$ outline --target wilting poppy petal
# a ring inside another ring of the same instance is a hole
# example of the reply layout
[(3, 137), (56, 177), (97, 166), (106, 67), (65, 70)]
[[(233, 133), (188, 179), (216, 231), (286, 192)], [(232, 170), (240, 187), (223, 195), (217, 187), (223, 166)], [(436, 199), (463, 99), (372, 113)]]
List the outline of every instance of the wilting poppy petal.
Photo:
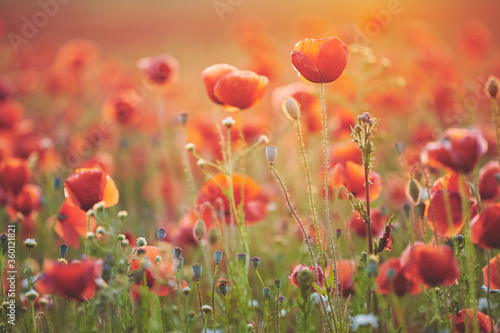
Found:
[(450, 316), (450, 319), (453, 325), (454, 333), (478, 332), (475, 330), (477, 329), (479, 333), (487, 333), (491, 332), (491, 324), (490, 317), (483, 313), (471, 308), (459, 311), (455, 316)]
[(341, 40), (335, 37), (329, 37), (331, 38), (315, 39), (307, 38), (302, 40), (295, 44), (294, 49), (291, 54), (291, 60), (293, 66), (300, 76), (311, 82), (318, 83), (327, 83), (335, 81), (343, 72), (347, 64), (348, 55), (347, 48)]
[(471, 241), (475, 244), (485, 249), (500, 249), (500, 237), (497, 236), (500, 234), (500, 204), (496, 204), (485, 209), (480, 214), (475, 216), (470, 223), (471, 233)]
[[(489, 270), (487, 265), (482, 269), (483, 275), (483, 283), (486, 288), (490, 290), (500, 291), (500, 281), (499, 277), (500, 263), (500, 254), (495, 257), (491, 259), (489, 263), (490, 265)], [(490, 283), (488, 286), (488, 269), (489, 271), (489, 275)]]
[(382, 294), (394, 294), (399, 297), (408, 294), (415, 295), (421, 293), (422, 290), (419, 284), (406, 278), (404, 272), (404, 267), (401, 266), (399, 258), (390, 258), (389, 260), (379, 265), (378, 275), (376, 280), (377, 286), (377, 291)]
[[(214, 95), (226, 106), (240, 110), (247, 109), (257, 104), (262, 98), (266, 90), (269, 81), (266, 76), (261, 76), (251, 71), (241, 71), (232, 71), (220, 78), (214, 87)], [(228, 111), (232, 111), (232, 109), (228, 109)]]
[(439, 247), (421, 244), (415, 244), (408, 257), (401, 255), (401, 265), (406, 268), (404, 273), (406, 278), (418, 283), (434, 286), (450, 286), (454, 284), (460, 276), (460, 272), (458, 262), (454, 256), (453, 251), (449, 246), (439, 246)]

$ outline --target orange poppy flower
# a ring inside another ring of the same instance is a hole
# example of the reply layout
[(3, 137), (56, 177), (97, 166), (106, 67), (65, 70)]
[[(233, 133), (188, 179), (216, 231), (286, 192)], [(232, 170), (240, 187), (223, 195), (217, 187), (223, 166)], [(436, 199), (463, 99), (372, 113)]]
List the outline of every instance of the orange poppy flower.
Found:
[[(79, 248), (79, 236), (86, 237), (88, 226), (88, 218), (86, 213), (78, 207), (71, 206), (67, 201), (64, 201), (58, 213), (55, 227), (55, 231), (59, 237), (61, 237), (64, 242), (77, 249)], [(91, 216), (90, 223), (90, 230), (94, 231), (96, 226), (95, 219)]]
[[(380, 210), (371, 211), (371, 226), (372, 236), (375, 238), (379, 238), (383, 234), (387, 220), (385, 218), (382, 214)], [(367, 232), (366, 223), (359, 216), (359, 212), (354, 212), (354, 213), (348, 224), (348, 228), (355, 233), (360, 237), (365, 238), (367, 237)]]
[(347, 48), (341, 40), (335, 37), (319, 39), (306, 38), (295, 44), (294, 49), (291, 53), (291, 60), (294, 68), (302, 78), (314, 83), (327, 83), (335, 81), (342, 73), (347, 65), (348, 55)]
[(376, 280), (377, 286), (377, 291), (381, 294), (394, 294), (400, 297), (407, 294), (416, 295), (421, 293), (421, 288), (419, 284), (406, 278), (404, 271), (404, 267), (401, 267), (400, 258), (390, 258), (390, 259), (379, 265), (379, 272)]
[(358, 164), (362, 164), (362, 154), (356, 143), (352, 141), (343, 141), (333, 144), (329, 151), (330, 155), (329, 161), (331, 165), (335, 165), (338, 163), (345, 163), (348, 161)]
[(483, 201), (488, 200), (494, 201), (500, 194), (500, 186), (497, 180), (497, 175), (500, 174), (500, 169), (497, 161), (491, 161), (484, 165), (481, 169), (479, 173), (478, 190), (480, 197)]
[(471, 241), (475, 244), (485, 249), (500, 249), (500, 237), (497, 236), (500, 234), (500, 204), (496, 204), (486, 208), (480, 214), (475, 216), (470, 223), (471, 233)]
[(66, 198), (69, 205), (78, 207), (84, 211), (88, 211), (98, 202), (104, 201), (106, 207), (112, 206), (118, 203), (119, 197), (118, 191), (114, 182), (104, 171), (97, 169), (77, 169), (76, 172), (67, 179), (64, 184)]
[[(333, 167), (330, 184), (333, 189), (341, 187), (342, 185), (346, 187), (349, 192), (353, 194), (355, 198), (366, 199), (365, 180), (364, 169), (362, 165), (349, 161), (344, 164), (338, 163)], [(372, 170), (369, 176), (370, 185), (369, 190), (371, 201), (376, 200), (379, 196), (382, 188), (380, 175)], [(344, 195), (342, 190), (342, 195)]]
[(104, 114), (122, 124), (130, 124), (134, 120), (137, 113), (137, 109), (136, 105), (124, 93), (123, 95), (117, 97), (109, 100), (104, 104), (103, 109)]
[(54, 293), (60, 296), (82, 302), (90, 299), (94, 297), (96, 290), (96, 279), (99, 278), (102, 272), (102, 262), (92, 259), (85, 259), (81, 261), (75, 261), (68, 264), (56, 262), (51, 260), (44, 261), (44, 273), (41, 279), (35, 284), (35, 288), (40, 292), (45, 294), (50, 293)]
[(430, 228), (438, 234), (447, 237), (455, 236), (460, 232), (464, 225), (465, 221), (462, 211), (462, 196), (460, 190), (466, 195), (467, 199), (470, 195), (470, 190), (468, 186), (465, 182), (459, 183), (459, 175), (454, 172), (450, 172), (446, 176), (438, 178), (434, 183), (431, 189), (431, 196), (430, 203), (426, 208), (425, 214), (428, 220)]
[(407, 279), (417, 283), (434, 286), (450, 286), (456, 283), (460, 275), (459, 264), (455, 257), (451, 248), (447, 246), (437, 246), (426, 245), (422, 243), (416, 243), (412, 249), (410, 246), (409, 255), (401, 255), (401, 267), (406, 267), (404, 274)]
[(172, 83), (176, 79), (178, 75), (179, 65), (176, 59), (169, 55), (166, 54), (147, 58), (143, 58), (138, 61), (137, 65), (140, 69), (144, 71), (150, 82), (159, 85), (163, 85)]
[[(356, 275), (356, 268), (354, 260), (342, 259), (337, 261), (337, 268), (340, 261), (340, 268), (338, 269), (339, 287), (340, 293), (344, 298), (355, 292), (354, 287), (354, 279)], [(327, 278), (329, 278), (331, 273), (330, 265), (325, 268)]]
[(500, 279), (499, 275), (500, 267), (500, 254), (490, 260), (490, 270), (489, 268), (490, 273), (489, 276), (490, 280), (490, 284), (488, 286), (488, 265), (487, 265), (482, 269), (483, 275), (483, 283), (486, 288), (490, 290), (500, 291)]
[(232, 71), (220, 78), (214, 87), (214, 95), (221, 101), (228, 111), (234, 111), (247, 109), (257, 104), (262, 98), (269, 82), (267, 77), (259, 75), (251, 71), (241, 71)]
[[(237, 208), (241, 203), (241, 188), (244, 187), (244, 196), (243, 209), (245, 216), (245, 223), (252, 224), (263, 220), (267, 214), (267, 201), (259, 185), (254, 180), (249, 177), (237, 174), (233, 174), (232, 178), (234, 199)], [(209, 202), (215, 209), (218, 214), (221, 209), (224, 216), (218, 218), (225, 219), (226, 224), (231, 224), (231, 209), (228, 198), (223, 194), (222, 189), (227, 190), (228, 184), (226, 175), (221, 173), (214, 176), (214, 178), (206, 182), (201, 189), (198, 195), (196, 202), (198, 209), (204, 202)], [(219, 188), (218, 184), (223, 188)], [(211, 221), (206, 223), (211, 224)], [(220, 205), (222, 202), (222, 208)]]
[[(316, 283), (316, 276), (314, 273), (314, 267), (312, 266), (307, 266), (304, 264), (300, 264), (295, 267), (292, 272), (290, 276), (288, 276), (289, 279), (292, 285), (299, 287), (298, 275), (300, 271), (305, 270), (305, 269), (311, 271), (314, 283)], [(316, 265), (316, 273), (318, 278), (319, 286), (323, 286), (324, 282), (324, 276), (323, 271), (319, 265)]]
[[(456, 333), (477, 332), (482, 333), (489, 333), (492, 329), (491, 324), (490, 317), (483, 313), (472, 308), (464, 309), (460, 311), (454, 316), (450, 316), (450, 319), (453, 325), (453, 332)], [(468, 328), (466, 326), (466, 320), (467, 324)]]
[(202, 73), (202, 78), (204, 82), (209, 98), (215, 103), (223, 106), (226, 104), (218, 98), (215, 94), (214, 89), (219, 80), (227, 74), (234, 71), (238, 71), (237, 67), (227, 64), (216, 64), (206, 68)]
[[(132, 259), (132, 255), (130, 255), (128, 260), (131, 260), (130, 270), (135, 277), (135, 294), (138, 294), (139, 287), (144, 285), (144, 278), (145, 276), (147, 286), (153, 294), (160, 296), (164, 296), (177, 289), (177, 285), (174, 273), (174, 266), (172, 257), (169, 254), (166, 248), (162, 248), (146, 245), (137, 249), (140, 250), (145, 250), (144, 254), (137, 256), (137, 253)], [(147, 265), (143, 272), (141, 269), (145, 261), (146, 260), (152, 264)], [(163, 259), (159, 262), (155, 262), (156, 256), (160, 256)], [(181, 287), (184, 288), (188, 284), (181, 280)]]
[(470, 131), (462, 128), (449, 128), (445, 134), (439, 141), (428, 143), (424, 148), (421, 155), (421, 159), (424, 164), (428, 164), (431, 167), (439, 169), (445, 167), (460, 173), (468, 174), (474, 169), (479, 159), (487, 150), (487, 143), (483, 136), (479, 130)]
[(23, 186), (22, 191), (17, 194), (13, 199), (11, 203), (11, 208), (10, 212), (11, 217), (15, 216), (14, 212), (19, 213), (28, 218), (32, 213), (38, 212), (41, 208), (41, 189), (37, 186), (33, 184), (27, 184)]
[(23, 188), (24, 184), (28, 183), (31, 177), (31, 172), (26, 161), (22, 159), (18, 158), (7, 158), (0, 162), (0, 185), (5, 191), (11, 195), (17, 195)]

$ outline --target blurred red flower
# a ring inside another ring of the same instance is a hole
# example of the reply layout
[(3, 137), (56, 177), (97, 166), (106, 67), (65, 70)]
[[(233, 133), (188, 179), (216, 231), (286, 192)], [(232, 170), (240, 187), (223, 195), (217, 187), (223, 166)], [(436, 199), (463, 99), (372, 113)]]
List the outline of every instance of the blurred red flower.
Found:
[[(241, 194), (243, 186), (243, 208), (246, 224), (252, 224), (263, 220), (267, 214), (267, 200), (262, 192), (261, 187), (250, 177), (237, 174), (233, 174), (232, 178), (234, 199), (237, 208), (242, 202)], [(218, 217), (222, 219), (228, 224), (231, 224), (231, 209), (229, 201), (222, 191), (228, 189), (228, 180), (225, 174), (220, 173), (215, 176), (204, 184), (199, 193), (196, 202), (198, 210), (206, 201), (211, 204), (218, 214), (222, 209), (223, 216)], [(210, 216), (210, 221), (206, 221), (207, 227), (213, 223)]]
[(407, 279), (404, 273), (404, 268), (406, 267), (401, 266), (400, 258), (391, 258), (379, 265), (379, 272), (376, 281), (378, 289), (376, 290), (381, 294), (394, 294), (400, 297), (407, 294), (416, 295), (421, 293), (421, 288), (419, 284), (411, 280)]
[(489, 200), (493, 201), (499, 197), (500, 191), (499, 192), (500, 187), (499, 183), (497, 179), (497, 175), (500, 175), (500, 169), (497, 161), (490, 161), (480, 169), (479, 173), (478, 190), (480, 197), (483, 201), (485, 200)]
[(14, 196), (21, 192), (23, 188), (24, 184), (28, 183), (31, 177), (31, 172), (28, 165), (26, 161), (22, 159), (9, 157), (5, 159), (0, 162), (0, 186), (10, 195)]
[(11, 213), (11, 217), (15, 216), (14, 212), (22, 214), (25, 217), (29, 217), (33, 213), (38, 212), (41, 208), (41, 189), (37, 185), (31, 184), (26, 184), (19, 193), (15, 196), (11, 202), (10, 210), (12, 209)]
[(66, 198), (69, 205), (78, 207), (84, 211), (88, 211), (98, 202), (104, 201), (106, 207), (112, 206), (118, 203), (119, 195), (118, 191), (114, 182), (104, 171), (97, 169), (77, 169), (76, 172), (67, 179), (64, 184)]
[(11, 131), (15, 129), (21, 120), (24, 113), (24, 109), (22, 105), (16, 101), (9, 99), (0, 100), (0, 132), (7, 131)]
[(460, 275), (459, 264), (455, 257), (451, 248), (447, 246), (436, 246), (426, 245), (422, 243), (415, 243), (412, 249), (410, 244), (401, 257), (401, 267), (405, 268), (404, 274), (407, 279), (417, 283), (434, 286), (450, 286), (456, 283)]
[[(383, 234), (387, 220), (385, 219), (380, 210), (373, 210), (370, 215), (371, 219), (371, 227), (372, 235), (374, 239), (379, 238)], [(361, 219), (358, 212), (354, 212), (354, 213), (348, 224), (348, 228), (355, 233), (360, 237), (365, 238), (367, 237), (367, 231), (366, 224), (363, 219)]]
[(454, 172), (449, 172), (448, 174), (437, 179), (434, 183), (431, 189), (431, 195), (430, 204), (427, 205), (425, 213), (429, 223), (430, 228), (439, 235), (446, 237), (458, 235), (464, 225), (465, 221), (462, 211), (462, 199), (461, 191), (465, 195), (467, 200), (470, 195), (470, 190), (467, 184), (463, 181), (460, 183), (460, 175)]
[[(330, 183), (332, 189), (340, 188), (343, 185), (349, 192), (353, 194), (355, 198), (366, 199), (365, 180), (364, 169), (362, 165), (349, 161), (344, 164), (342, 163), (337, 163), (333, 168)], [(369, 177), (370, 185), (369, 189), (370, 199), (372, 201), (376, 200), (380, 195), (382, 186), (381, 183), (381, 178), (379, 174), (371, 170)], [(345, 196), (342, 190), (341, 194)]]
[(495, 257), (492, 258), (489, 263), (490, 264), (489, 273), (490, 283), (488, 286), (488, 265), (487, 265), (482, 269), (483, 275), (483, 282), (484, 286), (490, 290), (500, 291), (500, 280), (499, 276), (500, 266), (500, 254)]
[(486, 208), (479, 214), (474, 217), (470, 223), (471, 233), (471, 242), (485, 249), (500, 249), (500, 237), (498, 236), (500, 233), (500, 204), (496, 204)]
[(176, 59), (169, 55), (165, 54), (147, 58), (143, 58), (138, 61), (137, 65), (146, 75), (151, 82), (158, 85), (164, 85), (169, 84), (175, 81), (178, 75), (179, 65)]
[[(450, 320), (452, 321), (453, 327), (455, 333), (463, 333), (470, 332), (489, 333), (492, 329), (491, 324), (490, 317), (483, 313), (471, 308), (467, 309), (460, 310), (455, 316), (450, 316)], [(466, 320), (468, 324), (466, 328)]]
[(428, 164), (431, 167), (439, 169), (445, 167), (460, 173), (468, 174), (474, 169), (479, 159), (488, 149), (487, 143), (480, 131), (476, 130), (472, 131), (460, 128), (449, 128), (445, 134), (439, 141), (428, 143), (424, 148), (421, 155), (421, 159), (424, 164)]
[(291, 60), (294, 68), (302, 78), (314, 83), (327, 83), (335, 81), (342, 73), (347, 65), (348, 55), (347, 48), (341, 40), (335, 37), (319, 39), (306, 38), (300, 41), (295, 44), (294, 49), (291, 53)]
[(44, 265), (44, 273), (41, 279), (35, 284), (35, 288), (42, 294), (55, 293), (62, 297), (69, 298), (78, 301), (85, 301), (94, 297), (97, 285), (95, 280), (99, 278), (102, 272), (102, 262), (92, 259), (85, 259), (81, 261), (75, 261), (67, 264), (57, 262), (50, 260), (45, 260)]
[(129, 124), (133, 122), (137, 113), (137, 106), (132, 101), (125, 93), (115, 98), (110, 99), (106, 101), (103, 107), (103, 111), (106, 116), (111, 118), (122, 124)]
[(266, 90), (269, 81), (266, 76), (261, 76), (251, 71), (243, 71), (239, 70), (233, 66), (226, 64), (216, 64), (205, 69), (202, 73), (202, 77), (206, 87), (208, 95), (214, 103), (219, 104), (228, 111), (235, 111), (247, 109), (257, 104), (262, 98)]
[[(316, 276), (314, 273), (314, 267), (312, 266), (307, 266), (304, 264), (300, 264), (295, 267), (292, 272), (290, 276), (288, 276), (289, 279), (292, 285), (299, 287), (298, 275), (300, 271), (304, 270), (308, 270), (311, 271), (314, 283), (316, 283)], [(323, 271), (319, 265), (316, 265), (316, 272), (319, 284), (319, 286), (323, 286), (324, 282), (324, 276)]]
[[(340, 293), (343, 297), (347, 297), (350, 294), (354, 292), (354, 278), (356, 275), (356, 268), (354, 260), (342, 259), (337, 261), (338, 272), (339, 286)], [(329, 278), (331, 273), (331, 269), (328, 265), (325, 270), (327, 278)], [(340, 261), (340, 266), (338, 265)]]
[[(79, 245), (79, 236), (86, 237), (88, 229), (88, 218), (86, 212), (77, 207), (72, 206), (65, 200), (60, 209), (57, 216), (57, 221), (54, 229), (58, 236), (61, 237), (63, 241), (74, 248), (78, 249)], [(90, 231), (94, 231), (96, 226), (95, 220), (92, 216), (90, 219)]]

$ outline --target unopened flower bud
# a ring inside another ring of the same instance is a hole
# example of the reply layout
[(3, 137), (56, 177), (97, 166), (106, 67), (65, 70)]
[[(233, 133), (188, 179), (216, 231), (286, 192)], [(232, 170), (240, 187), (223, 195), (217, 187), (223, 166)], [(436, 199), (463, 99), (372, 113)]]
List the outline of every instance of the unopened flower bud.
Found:
[(23, 243), (23, 244), (26, 248), (31, 249), (37, 246), (37, 243), (35, 239), (33, 238), (27, 238)]
[(230, 128), (235, 125), (236, 122), (235, 121), (232, 117), (228, 117), (222, 120), (222, 125), (229, 129)]
[(162, 242), (165, 238), (167, 233), (166, 229), (162, 228), (159, 228), (157, 232), (157, 237), (160, 242)]
[(193, 235), (196, 241), (198, 242), (202, 241), (201, 240), (204, 236), (206, 232), (206, 228), (205, 224), (203, 220), (199, 219), (196, 223), (195, 227), (193, 229)]
[(130, 243), (128, 239), (123, 239), (125, 240), (122, 240), (121, 244), (123, 247), (127, 247), (131, 244)]
[(264, 299), (265, 297), (267, 299), (271, 297), (271, 288), (266, 286), (266, 287), (263, 288), (263, 293)]
[(421, 193), (421, 189), (420, 185), (416, 179), (412, 178), (411, 178), (406, 187), (406, 194), (409, 200), (415, 205), (420, 201)]
[(410, 203), (409, 205), (406, 201), (403, 205), (403, 208), (404, 214), (407, 220), (408, 218), (409, 220), (411, 208)]
[(197, 166), (201, 168), (205, 167), (206, 163), (206, 161), (202, 159), (199, 159), (197, 162)]
[(125, 219), (123, 218), (128, 217), (128, 212), (124, 210), (123, 211), (119, 211), (117, 214), (117, 217), (121, 219)]
[(122, 241), (125, 239), (126, 239), (126, 235), (122, 234), (118, 234), (117, 236), (117, 240), (121, 242)]
[(254, 268), (257, 269), (260, 263), (261, 258), (260, 260), (260, 258), (255, 256), (256, 257), (251, 258), (251, 261)]
[(188, 316), (190, 319), (194, 318), (195, 314), (195, 312), (194, 311), (190, 311), (188, 314)]
[(289, 96), (285, 98), (285, 99), (282, 106), (283, 110), (288, 117), (294, 120), (297, 120), (300, 116), (300, 109), (298, 104), (296, 100)]
[(213, 246), (217, 243), (218, 239), (218, 237), (216, 229), (213, 227), (212, 226), (209, 230), (207, 237), (208, 241), (211, 246)]
[(426, 204), (423, 202), (419, 202), (415, 207), (416, 211), (418, 215), (421, 219), (424, 217), (426, 208)]
[(337, 228), (336, 231), (336, 237), (339, 238), (342, 234), (342, 230), (341, 228)]
[(33, 289), (30, 289), (25, 295), (27, 300), (30, 301), (34, 301), (39, 295), (39, 293)]
[(201, 278), (202, 274), (202, 265), (197, 263), (193, 265), (192, 266), (192, 273), (193, 277), (195, 280), (199, 280)]
[(362, 131), (362, 127), (359, 125), (355, 125), (354, 130), (356, 133), (360, 133)]
[(498, 98), (499, 94), (499, 82), (497, 78), (493, 76), (490, 76), (486, 84), (486, 90), (493, 100), (494, 99)]
[(274, 280), (274, 283), (277, 289), (280, 289), (281, 285), (281, 280), (277, 278)]
[(212, 312), (212, 309), (210, 305), (203, 305), (202, 308), (203, 313), (206, 314), (210, 314), (208, 313)]
[(188, 114), (186, 113), (180, 113), (178, 117), (178, 120), (180, 124), (185, 125), (187, 122), (188, 118)]
[(162, 257), (158, 255), (156, 256), (155, 257), (154, 263), (155, 261), (155, 263), (159, 263), (162, 259)]
[(223, 256), (223, 252), (219, 250), (215, 250), (217, 251), (214, 251), (214, 260), (216, 263), (217, 264), (221, 261)]
[(95, 234), (92, 232), (87, 232), (86, 234), (86, 238), (90, 240), (94, 239), (95, 238)]
[(106, 232), (105, 228), (101, 226), (98, 226), (96, 229), (96, 233), (100, 236), (104, 235)]
[(273, 164), (277, 157), (277, 147), (272, 145), (266, 147), (265, 153), (267, 160), (271, 163), (269, 164)]
[(60, 244), (59, 249), (60, 254), (62, 258), (66, 258), (65, 257), (68, 251), (69, 246), (65, 243), (61, 243), (63, 244)]
[(176, 246), (173, 250), (173, 258), (176, 259), (181, 258), (183, 250), (181, 248), (177, 247)]
[(182, 293), (186, 296), (188, 296), (190, 294), (190, 290), (191, 291), (189, 287), (185, 287), (187, 288), (182, 289)]
[(137, 246), (141, 247), (142, 246), (146, 246), (147, 244), (147, 243), (144, 237), (138, 237), (137, 240)]
[(220, 293), (224, 296), (227, 294), (228, 290), (227, 284), (223, 283), (222, 283), (220, 284), (219, 284), (218, 288)]
[(243, 265), (246, 263), (246, 254), (244, 253), (239, 253), (238, 255), (237, 253), (237, 258), (240, 264)]

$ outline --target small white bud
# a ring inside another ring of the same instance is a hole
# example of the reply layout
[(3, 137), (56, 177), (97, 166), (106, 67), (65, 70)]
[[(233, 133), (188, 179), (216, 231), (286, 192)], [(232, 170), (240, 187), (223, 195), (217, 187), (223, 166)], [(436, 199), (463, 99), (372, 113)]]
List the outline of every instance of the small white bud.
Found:
[(190, 152), (194, 152), (195, 150), (195, 145), (192, 143), (188, 143), (187, 145), (186, 143), (185, 149)]
[(285, 98), (285, 99), (282, 106), (283, 110), (288, 117), (294, 120), (298, 119), (300, 115), (300, 108), (296, 100), (289, 96)]
[(229, 129), (230, 128), (235, 125), (236, 122), (235, 121), (232, 117), (228, 117), (222, 120), (222, 125), (223, 125)]
[(199, 159), (197, 162), (197, 166), (201, 168), (202, 168), (206, 165), (206, 161), (202, 159)]
[(121, 219), (126, 218), (124, 217), (128, 217), (128, 212), (124, 210), (123, 211), (119, 211), (117, 214), (117, 217)]
[(258, 143), (261, 144), (268, 144), (269, 142), (269, 138), (265, 135), (261, 135), (259, 138)]
[(277, 147), (272, 145), (266, 147), (266, 151), (265, 152), (267, 160), (272, 164), (273, 164), (277, 157)]

